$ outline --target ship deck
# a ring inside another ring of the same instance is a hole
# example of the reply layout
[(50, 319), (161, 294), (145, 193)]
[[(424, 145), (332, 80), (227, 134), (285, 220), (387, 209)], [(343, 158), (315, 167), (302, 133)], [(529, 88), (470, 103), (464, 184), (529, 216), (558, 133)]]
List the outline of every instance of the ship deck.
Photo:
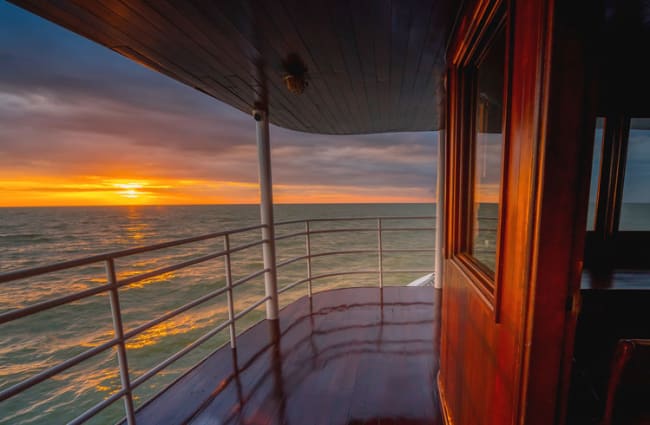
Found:
[(138, 424), (357, 424), (441, 424), (435, 378), (438, 363), (437, 334), (439, 291), (429, 287), (387, 287), (338, 289), (317, 293), (311, 298), (304, 297), (281, 310), (278, 322), (261, 321), (238, 337), (236, 350), (225, 345), (140, 409), (136, 415)]

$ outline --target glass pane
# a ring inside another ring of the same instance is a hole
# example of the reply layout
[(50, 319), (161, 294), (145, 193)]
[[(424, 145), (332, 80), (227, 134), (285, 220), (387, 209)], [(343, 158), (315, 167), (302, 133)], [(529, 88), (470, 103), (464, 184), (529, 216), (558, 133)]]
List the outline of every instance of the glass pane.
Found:
[(503, 140), (502, 129), (505, 46), (505, 32), (502, 28), (493, 40), (484, 58), (477, 68), (477, 89), (475, 125), (475, 136), (473, 146), (473, 189), (471, 254), (491, 271), (495, 271), (496, 259), (496, 236), (498, 225), (499, 199), (501, 182)]
[(594, 145), (591, 175), (590, 186), (588, 212), (587, 221), (587, 230), (595, 230), (595, 215), (601, 167), (601, 159), (603, 143), (605, 119), (602, 117), (598, 117), (596, 121), (596, 125), (594, 137)]
[(633, 118), (630, 122), (623, 192), (620, 219), (619, 230), (640, 230), (645, 231), (650, 230), (650, 118)]

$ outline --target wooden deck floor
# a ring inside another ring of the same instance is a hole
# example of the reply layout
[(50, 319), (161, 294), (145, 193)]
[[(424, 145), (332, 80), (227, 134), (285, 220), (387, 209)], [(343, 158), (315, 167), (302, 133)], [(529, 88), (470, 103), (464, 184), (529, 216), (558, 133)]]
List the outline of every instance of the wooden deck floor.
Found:
[(311, 300), (305, 297), (282, 310), (279, 322), (261, 322), (240, 336), (237, 350), (222, 348), (137, 413), (138, 424), (330, 424), (441, 424), (435, 385), (437, 358), (434, 324), (437, 320), (434, 298), (435, 290), (430, 287), (389, 287), (382, 290), (375, 288), (358, 288), (334, 290), (315, 294)]

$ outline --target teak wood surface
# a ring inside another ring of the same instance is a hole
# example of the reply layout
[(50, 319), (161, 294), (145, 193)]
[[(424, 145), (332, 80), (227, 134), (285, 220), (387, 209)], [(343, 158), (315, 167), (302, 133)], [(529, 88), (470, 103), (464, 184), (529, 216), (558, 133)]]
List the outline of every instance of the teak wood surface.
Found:
[[(577, 302), (582, 258), (587, 200), (589, 162), (593, 137), (593, 114), (586, 79), (585, 39), (589, 33), (582, 18), (590, 9), (587, 3), (563, 4), (538, 0), (486, 1), (480, 0), (467, 3), (448, 50), (446, 192), (446, 234), (442, 310), (440, 390), (444, 410), (453, 425), (510, 424), (529, 425), (563, 423)], [(471, 57), (490, 27), (500, 18), (501, 10), (505, 14), (507, 37), (504, 115), (504, 148), (497, 268), (492, 282), (494, 290), (486, 293), (481, 276), (467, 259), (463, 246), (469, 226), (462, 218), (469, 190), (462, 178), (470, 164), (467, 139), (472, 133), (472, 119), (465, 106), (473, 94), (465, 89), (464, 67), (471, 66)]]
[(238, 336), (236, 351), (225, 345), (137, 412), (137, 424), (277, 424), (296, 425), (315, 424), (342, 425), (365, 424), (441, 425), (435, 381), (438, 348), (434, 328), (439, 322), (439, 303), (440, 291), (430, 287), (341, 288), (315, 294), (311, 299), (304, 297), (281, 310), (278, 321), (263, 321)]

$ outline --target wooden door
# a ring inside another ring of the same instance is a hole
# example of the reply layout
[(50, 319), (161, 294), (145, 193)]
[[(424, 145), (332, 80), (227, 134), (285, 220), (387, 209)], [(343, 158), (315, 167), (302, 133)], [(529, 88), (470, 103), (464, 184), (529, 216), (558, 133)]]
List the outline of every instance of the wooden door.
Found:
[(590, 32), (585, 15), (589, 2), (551, 2), (540, 0), (480, 1), (468, 2), (459, 20), (448, 51), (445, 213), (445, 232), (441, 345), (441, 366), (438, 381), (446, 421), (457, 425), (562, 423), (575, 320), (584, 238), (593, 120), (589, 89), (586, 42)]

